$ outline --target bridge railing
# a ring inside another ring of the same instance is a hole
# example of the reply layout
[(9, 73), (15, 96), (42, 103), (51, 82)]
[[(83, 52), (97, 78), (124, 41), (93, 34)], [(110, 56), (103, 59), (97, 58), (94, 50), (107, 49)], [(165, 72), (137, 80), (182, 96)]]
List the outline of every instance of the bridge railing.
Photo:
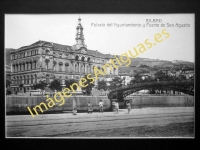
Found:
[(193, 83), (193, 81), (189, 80), (181, 80), (183, 81), (179, 80), (173, 80), (175, 81), (169, 80), (171, 81), (148, 81), (144, 82), (136, 83), (129, 85), (121, 87), (118, 87), (110, 91), (109, 93), (116, 91), (125, 89), (133, 87), (143, 86), (150, 85), (148, 86), (153, 85), (159, 85), (163, 84), (163, 85), (167, 84), (165, 85), (170, 84), (176, 85), (181, 84), (185, 84), (185, 85)]

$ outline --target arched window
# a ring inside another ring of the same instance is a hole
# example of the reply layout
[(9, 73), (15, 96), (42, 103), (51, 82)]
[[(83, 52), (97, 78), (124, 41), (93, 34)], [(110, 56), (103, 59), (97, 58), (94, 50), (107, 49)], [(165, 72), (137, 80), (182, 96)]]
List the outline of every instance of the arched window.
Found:
[(46, 55), (49, 55), (51, 53), (49, 52), (51, 51), (47, 50), (45, 51)]
[(91, 67), (87, 66), (87, 73), (90, 73), (90, 68)]
[(18, 70), (20, 73), (21, 69), (21, 64), (19, 64), (18, 66)]
[(32, 62), (32, 69), (35, 69), (35, 62)]
[(26, 84), (26, 79), (24, 75), (23, 78), (23, 84)]
[(78, 61), (79, 57), (80, 56), (76, 55), (75, 60)]
[(13, 65), (12, 72), (15, 72), (15, 65)]
[(24, 70), (23, 66), (23, 62), (21, 65), (21, 71), (23, 71)]
[(19, 77), (17, 77), (16, 82), (17, 86), (19, 83)]
[(18, 72), (18, 65), (16, 65), (15, 69), (16, 71), (14, 72)]
[(48, 83), (50, 83), (49, 75), (46, 75), (46, 83), (50, 84)]
[(33, 75), (31, 75), (31, 84), (33, 84)]
[(14, 76), (11, 81), (12, 81), (12, 84), (15, 84), (15, 80), (14, 82), (15, 78)]
[(76, 63), (75, 66), (75, 72), (78, 72), (78, 67)]
[(35, 75), (35, 83), (37, 83), (37, 75)]
[(37, 65), (36, 60), (34, 64), (36, 66), (33, 68), (37, 69)]
[(67, 61), (65, 64), (65, 72), (69, 72), (69, 63)]
[(83, 62), (85, 58), (83, 57), (81, 59)]
[(18, 54), (18, 58), (20, 58), (20, 54)]
[(25, 70), (28, 70), (28, 63), (26, 61), (25, 66)]
[(30, 62), (30, 70), (32, 70), (32, 62)]
[(94, 67), (96, 66), (93, 66), (92, 69), (92, 74), (94, 71)]
[(51, 60), (47, 59), (45, 60), (46, 64), (46, 70), (50, 69), (49, 68), (49, 61)]
[(29, 75), (27, 75), (27, 84), (29, 84)]
[(81, 65), (82, 72), (83, 74), (85, 69), (84, 65)]
[(61, 61), (59, 64), (59, 71), (62, 72), (63, 63)]
[(55, 61), (53, 61), (53, 70), (55, 71), (56, 70), (56, 66), (57, 62)]

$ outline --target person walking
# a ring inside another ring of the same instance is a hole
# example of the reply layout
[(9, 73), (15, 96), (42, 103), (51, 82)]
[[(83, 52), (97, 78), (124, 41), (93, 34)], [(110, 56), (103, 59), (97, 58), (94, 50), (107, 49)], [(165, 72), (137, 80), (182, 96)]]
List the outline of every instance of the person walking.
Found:
[(75, 107), (72, 112), (74, 114), (72, 115), (77, 115), (77, 109)]
[(117, 101), (116, 101), (115, 105), (115, 109), (118, 114), (119, 111), (119, 105)]
[(92, 105), (89, 101), (88, 106), (88, 114), (91, 113), (92, 115), (93, 108), (92, 110)]
[(127, 102), (127, 106), (128, 114), (129, 114), (131, 110), (131, 106), (130, 102)]
[(101, 99), (99, 103), (100, 111), (101, 112), (103, 113), (103, 106), (104, 104), (102, 100)]

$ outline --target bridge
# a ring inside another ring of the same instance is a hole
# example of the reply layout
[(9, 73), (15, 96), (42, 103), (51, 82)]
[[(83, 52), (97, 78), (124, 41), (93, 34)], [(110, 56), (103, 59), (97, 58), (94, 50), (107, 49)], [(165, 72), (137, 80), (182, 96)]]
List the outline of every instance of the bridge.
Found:
[(138, 91), (145, 89), (151, 89), (168, 90), (172, 90), (180, 92), (194, 96), (194, 81), (192, 80), (183, 80), (179, 81), (174, 80), (170, 81), (148, 81), (137, 83), (136, 83), (129, 85), (121, 87), (119, 87), (113, 90), (108, 93), (108, 99), (118, 99), (119, 101), (123, 101), (124, 98), (129, 95)]

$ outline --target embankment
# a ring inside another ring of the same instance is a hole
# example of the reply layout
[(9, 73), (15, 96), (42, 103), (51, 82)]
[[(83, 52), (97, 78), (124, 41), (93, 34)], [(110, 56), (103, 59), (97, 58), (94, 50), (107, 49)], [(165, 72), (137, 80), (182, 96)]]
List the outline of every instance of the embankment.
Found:
[[(133, 97), (128, 97), (126, 98), (131, 100), (131, 102), (132, 108), (143, 107), (193, 107), (194, 105), (194, 97), (192, 96), (135, 96)], [(105, 105), (104, 106), (104, 110), (107, 111), (111, 111), (112, 103), (106, 96), (93, 97), (91, 96), (73, 96), (67, 99), (66, 97), (64, 105), (60, 106), (58, 105), (61, 103), (55, 102), (56, 105), (51, 108), (48, 108), (48, 110), (45, 110), (44, 106), (42, 106), (44, 113), (59, 113), (65, 111), (72, 111), (72, 109), (76, 107), (79, 113), (80, 112), (86, 112), (87, 110), (87, 105), (89, 101), (92, 105), (94, 111), (99, 111), (99, 107), (98, 104), (101, 99), (102, 99)], [(42, 102), (44, 102), (47, 106), (48, 102), (46, 102), (46, 97), (36, 96), (29, 97), (17, 96), (7, 96), (6, 99), (6, 111), (7, 115), (12, 114), (30, 114), (28, 111), (27, 107), (29, 106), (31, 109)], [(121, 103), (119, 103), (121, 109), (124, 105), (122, 101)]]

